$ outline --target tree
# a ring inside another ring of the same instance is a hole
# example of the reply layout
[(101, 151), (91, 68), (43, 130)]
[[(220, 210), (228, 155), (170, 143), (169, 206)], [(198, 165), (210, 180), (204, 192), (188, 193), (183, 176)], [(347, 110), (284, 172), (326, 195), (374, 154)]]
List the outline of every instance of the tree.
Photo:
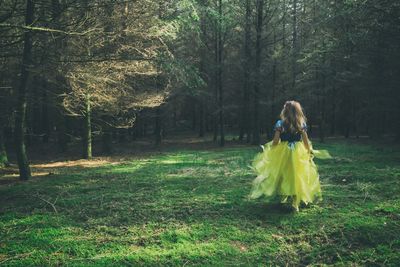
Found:
[[(18, 89), (17, 106), (16, 110), (15, 123), (14, 134), (17, 158), (20, 175), (20, 180), (28, 180), (31, 175), (30, 167), (27, 159), (24, 136), (26, 128), (26, 120), (27, 94), (27, 84), (29, 76), (29, 70), (31, 62), (32, 56), (32, 32), (27, 30), (24, 34), (24, 46), (23, 50), (20, 77), (20, 83)], [(34, 21), (34, 0), (27, 0), (25, 18), (25, 25), (28, 26), (32, 25)]]
[(241, 122), (240, 129), (239, 140), (243, 139), (246, 133), (246, 143), (250, 142), (250, 109), (250, 80), (251, 52), (250, 48), (251, 42), (251, 7), (250, 0), (246, 0), (245, 3), (244, 35), (244, 39), (243, 72), (244, 73), (243, 80), (243, 96), (242, 101)]

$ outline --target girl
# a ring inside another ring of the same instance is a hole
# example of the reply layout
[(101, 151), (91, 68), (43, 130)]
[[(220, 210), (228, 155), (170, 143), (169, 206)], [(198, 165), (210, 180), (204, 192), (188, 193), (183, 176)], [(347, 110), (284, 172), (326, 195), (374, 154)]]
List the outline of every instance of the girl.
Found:
[(282, 203), (290, 202), (294, 209), (298, 212), (301, 201), (307, 204), (312, 202), (317, 199), (322, 199), (319, 177), (315, 163), (313, 161), (313, 157), (324, 158), (330, 158), (329, 152), (321, 150), (313, 150), (307, 135), (307, 131), (306, 118), (299, 103), (295, 101), (286, 101), (280, 115), (280, 120), (277, 121), (274, 128), (274, 137), (272, 141), (266, 144), (261, 153), (257, 154), (253, 161), (253, 168), (257, 176), (253, 182), (253, 186), (250, 194), (250, 198), (257, 198), (263, 195), (270, 197), (280, 195)]

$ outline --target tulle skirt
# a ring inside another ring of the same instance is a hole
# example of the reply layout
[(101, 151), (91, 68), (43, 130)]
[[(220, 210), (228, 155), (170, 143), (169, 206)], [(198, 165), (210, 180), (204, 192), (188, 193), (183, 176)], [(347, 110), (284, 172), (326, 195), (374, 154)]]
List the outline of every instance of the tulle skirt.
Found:
[(291, 143), (284, 141), (272, 147), (272, 141), (263, 146), (263, 152), (257, 154), (252, 163), (252, 167), (257, 176), (252, 183), (250, 198), (258, 198), (264, 195), (270, 199), (275, 196), (279, 196), (282, 203), (290, 202), (297, 211), (301, 202), (307, 204), (316, 201), (322, 200), (322, 195), (317, 167), (313, 160), (313, 156), (324, 159), (330, 157), (329, 153), (324, 150), (312, 150), (313, 154), (308, 152), (302, 141)]

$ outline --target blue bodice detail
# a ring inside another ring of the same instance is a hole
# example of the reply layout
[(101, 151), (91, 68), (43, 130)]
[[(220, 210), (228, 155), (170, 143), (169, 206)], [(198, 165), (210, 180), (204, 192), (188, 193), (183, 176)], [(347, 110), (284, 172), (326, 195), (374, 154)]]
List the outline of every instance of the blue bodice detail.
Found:
[[(296, 133), (291, 133), (285, 130), (285, 128), (284, 124), (282, 120), (278, 120), (275, 125), (274, 128), (274, 130), (280, 129), (281, 131), (280, 137), (281, 141), (287, 141), (290, 148), (294, 148), (295, 143), (299, 141), (301, 141), (301, 134), (300, 132)], [(307, 131), (307, 126), (304, 122), (303, 126), (303, 130)]]

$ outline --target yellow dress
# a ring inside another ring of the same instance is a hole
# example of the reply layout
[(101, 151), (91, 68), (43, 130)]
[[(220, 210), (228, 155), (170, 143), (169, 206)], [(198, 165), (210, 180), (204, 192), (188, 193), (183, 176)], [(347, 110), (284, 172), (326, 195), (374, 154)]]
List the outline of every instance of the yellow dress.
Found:
[[(297, 210), (302, 201), (306, 204), (314, 202), (316, 200), (322, 200), (322, 195), (317, 167), (313, 160), (314, 156), (322, 159), (331, 158), (328, 152), (324, 150), (311, 150), (312, 154), (308, 152), (304, 144), (301, 140), (293, 141), (281, 141), (287, 139), (281, 136), (281, 140), (277, 145), (272, 146), (272, 141), (263, 146), (263, 152), (257, 154), (252, 163), (252, 167), (257, 176), (252, 183), (250, 198), (258, 198), (262, 196), (272, 197), (277, 195), (281, 197), (281, 202), (284, 203), (290, 199), (293, 207)], [(277, 126), (280, 125), (278, 120)]]

